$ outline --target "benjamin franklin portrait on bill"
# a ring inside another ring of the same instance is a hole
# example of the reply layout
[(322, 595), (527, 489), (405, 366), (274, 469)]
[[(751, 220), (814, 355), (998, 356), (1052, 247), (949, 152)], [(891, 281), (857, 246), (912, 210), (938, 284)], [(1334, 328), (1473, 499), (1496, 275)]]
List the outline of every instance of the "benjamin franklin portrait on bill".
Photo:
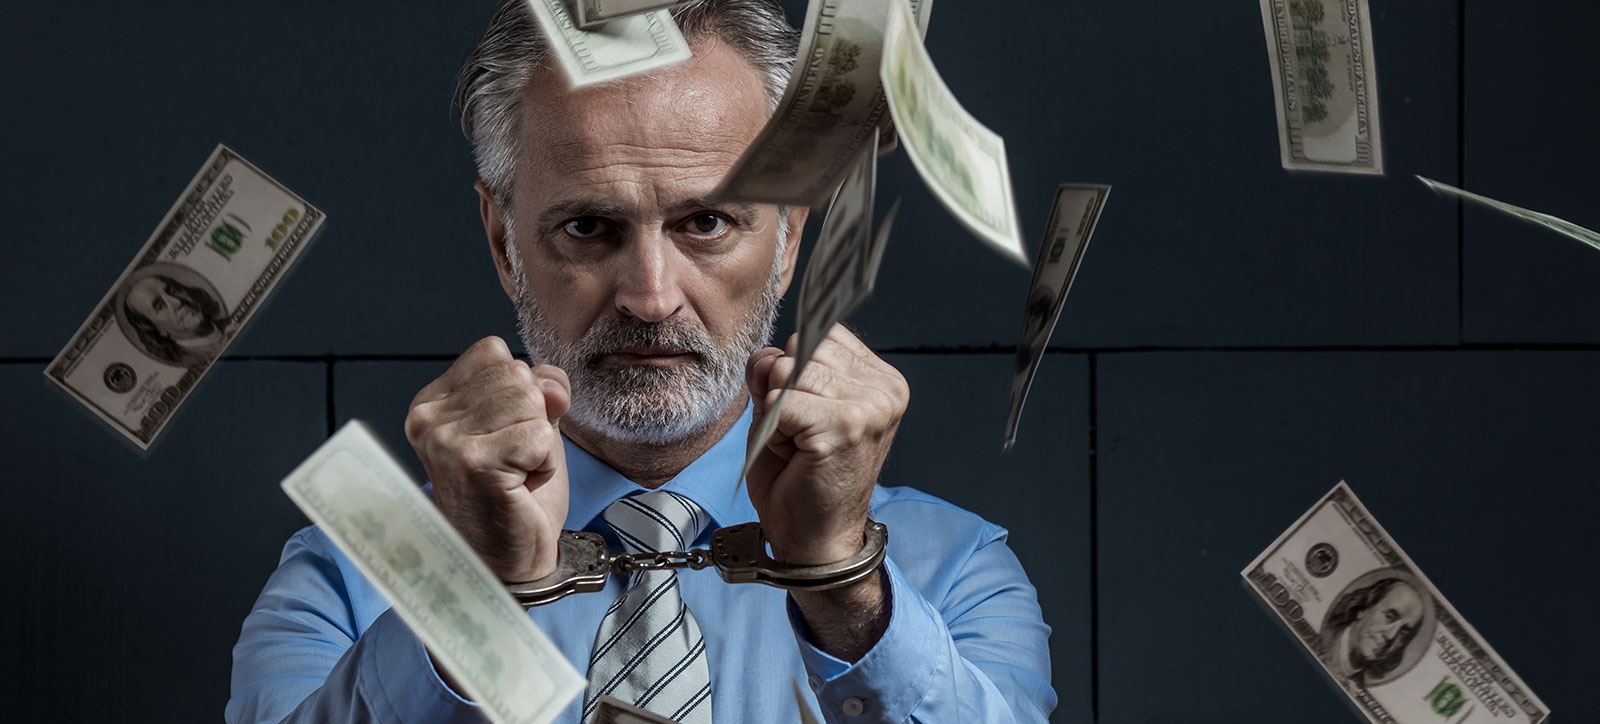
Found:
[(1335, 674), (1365, 688), (1395, 680), (1411, 669), (1427, 648), (1436, 624), (1432, 601), (1426, 586), (1409, 573), (1398, 569), (1379, 569), (1357, 578), (1342, 591), (1326, 615), (1319, 648), (1321, 657)]
[(130, 342), (149, 357), (174, 366), (185, 367), (210, 361), (219, 353), (226, 341), (225, 331), (229, 323), (227, 309), (210, 283), (192, 269), (178, 264), (159, 262), (141, 268), (131, 273), (115, 297), (114, 308), (119, 325)]

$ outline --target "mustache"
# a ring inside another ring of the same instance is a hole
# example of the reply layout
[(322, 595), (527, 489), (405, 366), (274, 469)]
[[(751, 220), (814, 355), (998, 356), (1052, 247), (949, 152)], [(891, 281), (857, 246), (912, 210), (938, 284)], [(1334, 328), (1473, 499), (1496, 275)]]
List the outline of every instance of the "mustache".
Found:
[(585, 335), (579, 345), (581, 354), (591, 368), (602, 358), (623, 349), (642, 347), (654, 347), (703, 358), (714, 351), (715, 344), (708, 331), (688, 320), (675, 316), (661, 322), (649, 322), (629, 317), (613, 317), (592, 327)]

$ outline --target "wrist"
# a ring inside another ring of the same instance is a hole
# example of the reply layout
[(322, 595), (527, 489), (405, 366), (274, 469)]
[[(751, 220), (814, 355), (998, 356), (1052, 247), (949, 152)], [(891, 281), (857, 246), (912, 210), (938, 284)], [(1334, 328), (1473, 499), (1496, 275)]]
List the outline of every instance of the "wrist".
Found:
[(808, 640), (819, 649), (837, 658), (852, 664), (866, 655), (876, 644), (888, 627), (891, 608), (888, 574), (880, 568), (862, 580), (839, 588), (819, 591), (791, 590), (789, 594), (805, 623)]
[(768, 540), (772, 550), (774, 560), (784, 565), (797, 566), (817, 566), (828, 565), (848, 560), (858, 555), (866, 545), (864, 521), (846, 528), (849, 532), (817, 540), (792, 543), (784, 543)]

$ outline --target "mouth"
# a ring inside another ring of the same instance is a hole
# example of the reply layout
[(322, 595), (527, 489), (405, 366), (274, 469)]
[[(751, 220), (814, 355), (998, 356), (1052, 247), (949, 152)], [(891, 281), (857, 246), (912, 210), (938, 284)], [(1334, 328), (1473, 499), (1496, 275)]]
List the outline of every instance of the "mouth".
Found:
[(603, 364), (621, 366), (645, 366), (666, 367), (690, 362), (695, 357), (694, 353), (685, 350), (662, 347), (627, 347), (612, 352), (601, 357), (600, 362)]

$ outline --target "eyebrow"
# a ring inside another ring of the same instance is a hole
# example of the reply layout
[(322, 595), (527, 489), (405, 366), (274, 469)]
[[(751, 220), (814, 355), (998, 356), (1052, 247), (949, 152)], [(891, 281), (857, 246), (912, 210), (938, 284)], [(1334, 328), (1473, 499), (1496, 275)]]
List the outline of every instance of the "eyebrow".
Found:
[(683, 200), (672, 205), (667, 208), (668, 213), (674, 215), (698, 209), (727, 209), (749, 221), (753, 220), (758, 214), (758, 206), (752, 203), (742, 202), (721, 201), (708, 196), (703, 196)]
[(631, 207), (613, 202), (580, 199), (559, 202), (548, 207), (539, 215), (539, 226), (545, 229), (560, 221), (588, 216), (607, 217), (625, 217), (632, 211)]
[[(556, 203), (546, 208), (539, 216), (539, 227), (547, 228), (565, 220), (590, 216), (609, 218), (629, 217), (636, 210), (628, 205), (609, 201), (589, 199), (575, 199)], [(707, 196), (683, 199), (665, 208), (668, 215), (673, 216), (699, 209), (726, 209), (741, 217), (748, 223), (758, 217), (758, 206), (752, 203), (740, 202), (723, 202)]]

